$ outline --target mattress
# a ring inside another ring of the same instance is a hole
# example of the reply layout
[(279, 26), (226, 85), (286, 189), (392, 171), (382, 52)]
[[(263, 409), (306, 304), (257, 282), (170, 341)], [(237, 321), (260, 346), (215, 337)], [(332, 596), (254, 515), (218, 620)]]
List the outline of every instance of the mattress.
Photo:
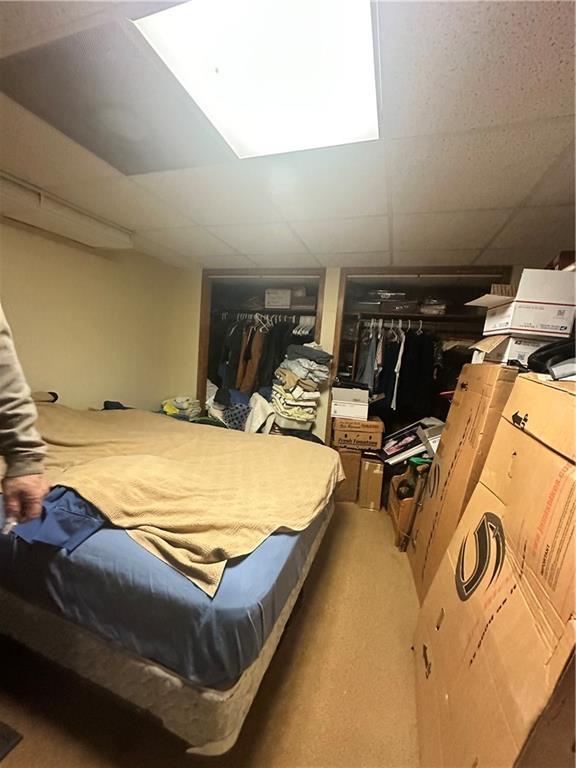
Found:
[(302, 533), (275, 533), (249, 555), (229, 562), (216, 595), (211, 599), (188, 579), (141, 547), (121, 529), (101, 529), (69, 555), (48, 545), (28, 544), (12, 535), (0, 537), (0, 586), (31, 604), (51, 611), (121, 646), (128, 652), (161, 665), (194, 685), (214, 689), (225, 689), (234, 685), (260, 654), (289, 597), (298, 583), (312, 547), (331, 512), (328, 508)]
[(116, 643), (107, 640), (63, 618), (53, 611), (35, 606), (0, 586), (0, 607), (1, 631), (44, 656), (73, 671), (159, 719), (166, 729), (183, 739), (189, 746), (188, 752), (204, 755), (219, 755), (229, 750), (235, 743), (262, 679), (270, 663), (319, 547), (333, 511), (334, 504), (330, 502), (307, 556), (302, 571), (257, 659), (248, 668), (233, 687), (223, 690), (197, 687), (167, 669), (128, 652)]

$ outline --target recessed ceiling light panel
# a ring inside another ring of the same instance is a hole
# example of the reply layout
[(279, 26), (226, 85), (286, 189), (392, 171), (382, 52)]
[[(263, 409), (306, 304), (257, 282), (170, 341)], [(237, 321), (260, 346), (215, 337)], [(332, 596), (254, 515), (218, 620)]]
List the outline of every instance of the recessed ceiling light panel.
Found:
[(135, 25), (240, 158), (265, 155), (378, 139), (378, 126), (370, 0), (191, 0), (136, 21)]

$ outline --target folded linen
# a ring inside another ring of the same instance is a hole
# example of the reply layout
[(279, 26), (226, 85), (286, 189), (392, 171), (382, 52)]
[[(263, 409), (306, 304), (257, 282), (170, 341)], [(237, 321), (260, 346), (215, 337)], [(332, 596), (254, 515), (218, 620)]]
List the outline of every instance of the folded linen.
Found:
[(322, 365), (330, 363), (333, 356), (326, 352), (318, 345), (311, 344), (309, 345), (288, 345), (286, 356), (290, 360), (303, 359), (307, 359)]

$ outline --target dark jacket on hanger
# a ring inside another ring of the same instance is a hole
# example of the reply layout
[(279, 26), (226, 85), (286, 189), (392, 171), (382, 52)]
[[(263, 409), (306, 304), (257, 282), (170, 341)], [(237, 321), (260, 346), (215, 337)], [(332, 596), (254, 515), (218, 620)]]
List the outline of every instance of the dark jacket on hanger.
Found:
[(434, 338), (428, 333), (419, 334), (413, 331), (406, 332), (405, 345), (399, 377), (399, 382), (397, 398), (397, 410), (408, 416), (413, 420), (431, 415), (432, 410), (434, 391), (434, 349), (435, 345)]

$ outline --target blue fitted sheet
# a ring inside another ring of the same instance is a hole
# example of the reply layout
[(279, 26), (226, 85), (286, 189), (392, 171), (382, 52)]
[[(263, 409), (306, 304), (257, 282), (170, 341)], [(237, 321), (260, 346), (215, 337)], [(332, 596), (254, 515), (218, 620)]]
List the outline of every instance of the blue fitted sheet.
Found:
[(104, 637), (117, 642), (129, 651), (159, 663), (199, 686), (222, 688), (231, 687), (258, 656), (302, 570), (310, 548), (327, 514), (327, 509), (302, 533), (275, 533), (248, 556), (229, 562), (215, 597), (211, 599), (193, 583), (132, 540), (124, 530), (106, 528), (95, 533), (71, 554), (46, 544), (30, 544), (12, 535), (0, 535), (0, 585), (34, 604), (54, 610), (70, 620)]

